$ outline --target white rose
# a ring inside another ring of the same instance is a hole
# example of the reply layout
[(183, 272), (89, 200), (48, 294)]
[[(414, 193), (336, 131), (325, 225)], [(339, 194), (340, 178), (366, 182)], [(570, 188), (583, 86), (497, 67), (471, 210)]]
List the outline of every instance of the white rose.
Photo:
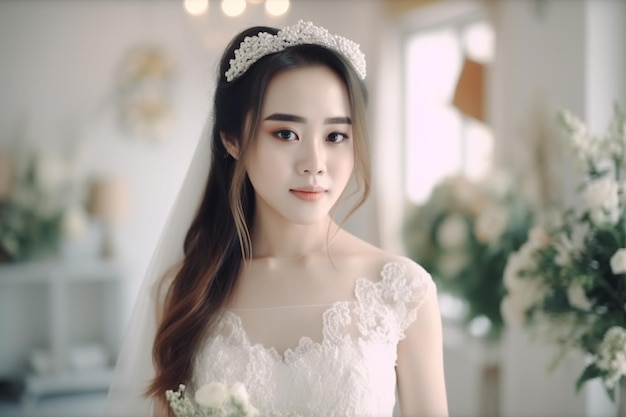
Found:
[(573, 306), (582, 310), (587, 311), (591, 308), (591, 304), (584, 290), (581, 286), (576, 284), (577, 285), (571, 285), (567, 290), (567, 296), (569, 304)]
[(520, 275), (521, 271), (522, 270), (531, 266), (528, 259), (523, 251), (517, 251), (519, 252), (514, 252), (509, 255), (503, 273), (503, 279), (505, 287), (510, 291), (513, 290), (520, 285), (522, 278)]
[(229, 392), (227, 387), (225, 384), (217, 382), (212, 382), (202, 386), (196, 391), (194, 399), (199, 406), (210, 409), (223, 407), (229, 400)]
[(535, 246), (531, 240), (527, 240), (516, 252), (511, 253), (508, 257), (503, 274), (504, 283), (506, 288), (511, 291), (516, 289), (521, 285), (526, 285), (525, 282), (535, 277), (522, 277), (521, 275), (524, 270), (534, 270), (537, 266), (534, 256), (535, 250)]
[(529, 247), (529, 250), (533, 250), (540, 249), (546, 246), (550, 243), (550, 237), (542, 227), (538, 226), (534, 226), (529, 230), (528, 235), (527, 243)]
[(237, 382), (229, 386), (229, 392), (231, 399), (237, 402), (243, 413), (240, 417), (258, 417), (260, 413), (258, 409), (251, 404), (250, 405), (249, 395), (244, 384)]
[(440, 224), (437, 231), (437, 240), (441, 247), (445, 249), (455, 249), (464, 246), (468, 237), (467, 224), (463, 216), (457, 214), (453, 214), (446, 217)]
[(612, 209), (598, 208), (593, 209), (589, 212), (592, 223), (597, 226), (600, 226), (608, 224), (611, 225), (615, 225), (619, 220), (619, 210), (617, 207)]
[(237, 382), (229, 387), (229, 392), (232, 397), (237, 400), (246, 405), (249, 401), (249, 396), (244, 384)]
[(617, 250), (610, 260), (610, 264), (612, 272), (616, 275), (626, 273), (626, 248), (622, 248)]
[(260, 413), (258, 409), (253, 406), (249, 404), (245, 407), (246, 417), (259, 417), (260, 415)]
[(533, 305), (539, 302), (545, 297), (547, 290), (540, 279), (536, 276), (522, 276), (522, 271), (536, 269), (536, 263), (533, 257), (535, 244), (529, 240), (522, 245), (519, 250), (510, 254), (507, 261), (503, 275), (503, 279), (505, 287), (508, 291), (507, 295), (503, 300), (500, 306), (504, 321), (513, 325), (523, 325), (526, 321), (526, 311)]
[(482, 212), (477, 219), (474, 228), (474, 232), (478, 240), (483, 243), (489, 243), (498, 239), (505, 231), (508, 225), (509, 219), (509, 215), (505, 208), (499, 205), (492, 205)]
[(593, 181), (588, 184), (583, 193), (583, 197), (585, 205), (589, 212), (594, 225), (599, 226), (606, 224), (615, 225), (619, 219), (619, 204), (618, 185), (616, 181), (610, 178), (604, 177)]

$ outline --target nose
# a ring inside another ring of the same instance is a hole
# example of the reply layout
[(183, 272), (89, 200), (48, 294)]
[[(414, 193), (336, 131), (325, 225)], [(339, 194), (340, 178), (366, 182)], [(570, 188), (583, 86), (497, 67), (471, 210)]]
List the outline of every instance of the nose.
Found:
[(299, 159), (298, 168), (298, 172), (304, 175), (316, 175), (324, 173), (326, 170), (326, 154), (323, 141), (315, 140), (310, 140), (308, 141), (303, 141), (302, 151)]

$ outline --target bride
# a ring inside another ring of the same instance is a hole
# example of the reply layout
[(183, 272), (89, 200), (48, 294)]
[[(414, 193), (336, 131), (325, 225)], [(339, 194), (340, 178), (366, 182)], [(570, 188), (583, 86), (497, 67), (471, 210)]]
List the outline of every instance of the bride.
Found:
[(214, 99), (212, 129), (203, 135), (144, 282), (119, 359), (106, 416), (173, 416), (164, 394), (184, 383), (190, 392), (209, 382), (243, 383), (261, 416), (392, 416), (397, 395), (402, 416), (448, 416), (443, 369), (441, 323), (434, 284), (429, 274), (413, 261), (383, 251), (345, 231), (335, 217), (335, 208), (345, 198), (358, 193), (353, 211), (368, 197), (370, 182), (366, 119), (365, 60), (357, 44), (304, 21), (281, 30), (253, 26), (235, 37), (222, 55)]

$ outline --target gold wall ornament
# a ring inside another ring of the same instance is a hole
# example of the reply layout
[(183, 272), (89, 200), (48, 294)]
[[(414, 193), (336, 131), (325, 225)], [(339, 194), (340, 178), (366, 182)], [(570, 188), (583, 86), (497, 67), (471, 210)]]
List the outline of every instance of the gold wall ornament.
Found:
[(121, 63), (117, 77), (117, 91), (119, 118), (122, 129), (134, 136), (156, 139), (162, 139), (169, 133), (173, 120), (173, 107), (171, 101), (171, 89), (174, 76), (174, 71), (172, 63), (160, 48), (153, 46), (142, 46), (133, 49)]

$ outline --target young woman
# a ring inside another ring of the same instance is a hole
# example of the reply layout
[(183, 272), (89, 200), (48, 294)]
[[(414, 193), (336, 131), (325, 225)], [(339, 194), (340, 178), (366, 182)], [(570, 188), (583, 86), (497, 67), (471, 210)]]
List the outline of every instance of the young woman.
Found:
[(118, 366), (118, 382), (112, 386), (110, 415), (146, 415), (151, 401), (154, 415), (172, 415), (164, 392), (185, 383), (190, 391), (208, 382), (243, 383), (261, 416), (392, 416), (397, 392), (403, 417), (448, 415), (443, 370), (441, 324), (435, 287), (429, 274), (411, 260), (387, 253), (345, 231), (334, 218), (335, 208), (344, 198), (357, 192), (355, 209), (367, 198), (370, 183), (366, 120), (365, 60), (357, 44), (309, 23), (302, 22), (279, 31), (268, 27), (253, 27), (236, 36), (222, 56), (215, 94), (210, 164), (204, 136), (151, 266)]

